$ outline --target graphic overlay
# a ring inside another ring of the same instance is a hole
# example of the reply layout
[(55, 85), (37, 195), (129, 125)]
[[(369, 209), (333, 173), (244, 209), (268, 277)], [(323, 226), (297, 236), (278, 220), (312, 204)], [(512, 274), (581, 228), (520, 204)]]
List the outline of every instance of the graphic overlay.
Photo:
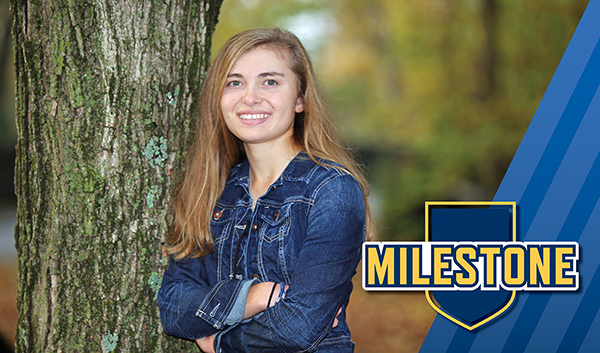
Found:
[[(576, 243), (540, 243), (532, 244), (517, 242), (517, 208), (515, 202), (426, 202), (426, 223), (425, 240), (437, 244), (444, 242), (455, 241), (453, 251), (459, 272), (455, 287), (459, 291), (442, 291), (436, 290), (426, 291), (427, 300), (436, 311), (455, 323), (469, 330), (475, 329), (497, 317), (509, 308), (514, 300), (517, 291), (528, 290), (576, 290), (578, 286), (575, 261), (578, 257), (578, 247)], [(476, 280), (477, 286), (468, 286)], [(572, 270), (568, 275), (564, 270)]]
[(513, 302), (517, 291), (576, 291), (579, 286), (579, 276), (577, 270), (577, 261), (579, 257), (579, 245), (575, 242), (518, 242), (516, 234), (517, 226), (517, 207), (515, 202), (426, 202), (425, 242), (367, 242), (363, 244), (363, 289), (378, 291), (424, 291), (428, 301), (435, 310), (454, 323), (468, 330), (473, 330), (489, 322), (507, 310)]
[(580, 259), (578, 269), (580, 280), (578, 291), (569, 292), (548, 292), (530, 291), (520, 292), (509, 309), (490, 323), (472, 331), (466, 330), (440, 315), (436, 317), (419, 352), (471, 352), (597, 352), (600, 345), (600, 272), (600, 207), (600, 140), (597, 135), (600, 130), (600, 26), (600, 0), (591, 0), (552, 79), (511, 164), (495, 196), (495, 200), (515, 200), (518, 205), (517, 235), (520, 241), (527, 242), (577, 242), (580, 247)]
[[(516, 241), (516, 202), (487, 202), (473, 203), (427, 202), (425, 211), (426, 221), (425, 240), (434, 242), (445, 241)], [(516, 291), (498, 287), (502, 281), (498, 279), (495, 263), (502, 248), (483, 245), (480, 249), (473, 248), (479, 253), (486, 251), (478, 272), (483, 285), (471, 291), (450, 292), (432, 291), (426, 291), (427, 300), (436, 311), (455, 323), (469, 330), (474, 329), (490, 321), (508, 309), (514, 300)]]

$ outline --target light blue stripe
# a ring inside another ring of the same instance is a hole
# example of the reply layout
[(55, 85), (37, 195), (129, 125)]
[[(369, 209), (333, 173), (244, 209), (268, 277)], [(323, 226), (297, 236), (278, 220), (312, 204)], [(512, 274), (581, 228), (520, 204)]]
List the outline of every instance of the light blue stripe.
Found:
[(600, 334), (597, 333), (600, 332), (600, 310), (596, 314), (595, 318), (590, 326), (587, 334), (584, 339), (580, 348), (580, 353), (594, 352), (598, 352), (598, 347), (600, 347)]
[(507, 339), (515, 322), (517, 321), (518, 316), (511, 313), (519, 312), (523, 309), (528, 293), (517, 293), (515, 300), (507, 312), (486, 326), (482, 327), (474, 341), (471, 349), (469, 352), (477, 353), (478, 352), (501, 353), (504, 343)]
[(437, 315), (431, 327), (436, 329), (430, 329), (428, 334), (421, 347), (419, 352), (445, 352), (449, 346), (459, 326), (440, 315)]

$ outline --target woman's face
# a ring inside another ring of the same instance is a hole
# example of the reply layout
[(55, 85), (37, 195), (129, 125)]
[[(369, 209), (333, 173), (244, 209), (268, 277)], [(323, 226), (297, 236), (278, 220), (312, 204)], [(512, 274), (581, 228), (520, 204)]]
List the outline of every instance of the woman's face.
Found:
[(245, 53), (235, 62), (228, 75), (221, 98), (221, 109), (226, 125), (230, 131), (247, 145), (266, 144), (285, 146), (292, 142), (293, 129), (295, 113), (300, 113), (304, 109), (302, 100), (299, 96), (297, 88), (297, 79), (295, 73), (291, 70), (285, 57), (280, 51), (263, 47), (257, 47)]

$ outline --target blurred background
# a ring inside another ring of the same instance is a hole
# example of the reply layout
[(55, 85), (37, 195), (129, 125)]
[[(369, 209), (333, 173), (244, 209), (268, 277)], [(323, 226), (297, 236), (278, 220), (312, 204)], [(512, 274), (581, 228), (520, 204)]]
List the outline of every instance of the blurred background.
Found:
[[(381, 240), (424, 240), (424, 202), (436, 200), (491, 200), (517, 148), (588, 2), (582, 0), (224, 0), (213, 42), (213, 53), (232, 35), (246, 29), (260, 27), (283, 27), (297, 34), (309, 51), (345, 143), (356, 152), (368, 173), (372, 188), (371, 201)], [(13, 233), (16, 203), (13, 190), (14, 148), (16, 140), (14, 117), (14, 76), (10, 40), (10, 17), (7, 0), (0, 0), (0, 337), (9, 345), (13, 345), (16, 322), (16, 256)], [(355, 278), (355, 288), (348, 314), (357, 352), (417, 352), (435, 316), (422, 293), (367, 293), (360, 287), (360, 272)]]

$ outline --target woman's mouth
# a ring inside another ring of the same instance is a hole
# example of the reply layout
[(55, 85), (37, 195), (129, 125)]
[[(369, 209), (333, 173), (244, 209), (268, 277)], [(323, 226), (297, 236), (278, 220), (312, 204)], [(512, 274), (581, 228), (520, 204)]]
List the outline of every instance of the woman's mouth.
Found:
[(238, 114), (238, 116), (240, 119), (247, 120), (256, 120), (265, 119), (269, 117), (271, 115), (266, 113), (262, 113), (260, 114)]

